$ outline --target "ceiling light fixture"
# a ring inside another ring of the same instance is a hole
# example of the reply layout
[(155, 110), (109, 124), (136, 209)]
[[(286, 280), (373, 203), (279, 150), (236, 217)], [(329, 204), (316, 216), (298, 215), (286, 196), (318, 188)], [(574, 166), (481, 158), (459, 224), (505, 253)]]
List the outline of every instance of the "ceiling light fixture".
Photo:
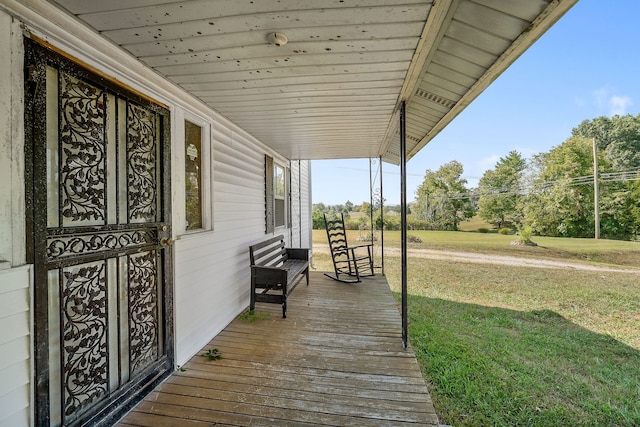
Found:
[(288, 43), (288, 38), (285, 34), (278, 32), (272, 32), (274, 33), (269, 33), (267, 36), (268, 41), (272, 44), (276, 46), (282, 46)]

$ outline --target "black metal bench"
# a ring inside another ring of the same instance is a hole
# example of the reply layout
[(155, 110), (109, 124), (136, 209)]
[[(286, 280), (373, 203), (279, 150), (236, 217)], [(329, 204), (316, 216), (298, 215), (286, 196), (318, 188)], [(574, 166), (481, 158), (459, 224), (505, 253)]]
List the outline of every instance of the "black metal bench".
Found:
[(287, 298), (303, 278), (306, 277), (306, 283), (309, 284), (309, 250), (305, 248), (285, 248), (284, 236), (280, 235), (254, 245), (250, 246), (251, 280), (251, 291), (250, 310), (254, 310), (256, 302), (278, 303), (282, 305), (283, 318), (286, 318)]

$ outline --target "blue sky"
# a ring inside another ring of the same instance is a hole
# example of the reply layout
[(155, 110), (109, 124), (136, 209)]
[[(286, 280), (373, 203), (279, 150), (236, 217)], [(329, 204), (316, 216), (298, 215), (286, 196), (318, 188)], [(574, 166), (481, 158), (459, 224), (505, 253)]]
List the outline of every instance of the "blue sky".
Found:
[[(569, 138), (572, 129), (586, 119), (617, 114), (640, 114), (640, 0), (579, 0), (577, 4), (432, 141), (407, 163), (407, 200), (412, 201), (427, 169), (435, 170), (452, 159), (462, 163), (469, 187), (475, 186), (485, 170), (493, 168), (497, 159), (516, 149), (526, 157), (545, 151)], [(356, 204), (369, 200), (369, 182), (368, 159), (352, 159), (336, 161), (313, 161), (313, 203), (341, 204), (348, 200)], [(384, 196), (388, 204), (400, 204), (399, 168), (384, 163)]]

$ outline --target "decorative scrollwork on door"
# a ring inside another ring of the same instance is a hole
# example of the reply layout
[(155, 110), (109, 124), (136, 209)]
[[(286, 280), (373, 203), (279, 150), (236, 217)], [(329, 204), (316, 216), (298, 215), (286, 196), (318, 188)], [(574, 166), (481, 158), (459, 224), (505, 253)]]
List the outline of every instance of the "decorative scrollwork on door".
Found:
[(146, 253), (129, 256), (129, 296), (130, 318), (130, 363), (132, 375), (143, 369), (158, 358), (158, 310), (157, 287), (157, 265), (155, 252), (151, 251)]
[(156, 129), (155, 116), (152, 111), (130, 103), (127, 110), (128, 124), (128, 174), (129, 212), (130, 218), (147, 221), (154, 221), (156, 217), (157, 190), (156, 185), (157, 156), (156, 149)]
[(105, 178), (106, 174), (105, 159), (105, 93), (98, 88), (64, 73), (60, 73), (61, 86), (60, 105), (60, 138), (62, 161), (60, 177), (62, 197), (62, 214), (66, 221), (74, 222), (90, 220), (104, 221), (106, 216), (105, 205)]
[(69, 417), (87, 407), (91, 406), (92, 402), (108, 392), (107, 314), (106, 269), (103, 261), (64, 269), (61, 302), (63, 339), (65, 343), (63, 349), (64, 379), (63, 383), (64, 395), (64, 416)]
[(94, 233), (81, 235), (63, 236), (57, 236), (48, 239), (47, 246), (47, 256), (50, 261), (66, 257), (84, 255), (90, 255), (96, 252), (125, 249), (130, 249), (151, 244), (158, 240), (157, 233), (153, 230), (133, 230), (129, 231), (117, 232)]

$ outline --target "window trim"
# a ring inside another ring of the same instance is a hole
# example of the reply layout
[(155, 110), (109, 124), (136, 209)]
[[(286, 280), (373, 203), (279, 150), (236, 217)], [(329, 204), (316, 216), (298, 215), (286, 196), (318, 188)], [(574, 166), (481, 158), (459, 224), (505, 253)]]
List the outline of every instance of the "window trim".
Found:
[[(178, 141), (175, 157), (176, 161), (176, 172), (173, 176), (177, 177), (174, 193), (178, 195), (176, 202), (178, 206), (174, 228), (176, 236), (192, 236), (213, 231), (213, 214), (214, 210), (213, 199), (213, 147), (211, 126), (210, 122), (184, 110), (181, 114), (175, 114), (176, 134)], [(186, 230), (186, 150), (185, 125), (186, 121), (201, 127), (201, 165), (202, 169), (201, 178), (201, 186), (202, 228)]]
[[(287, 228), (288, 224), (288, 220), (287, 209), (288, 205), (287, 200), (287, 191), (288, 187), (287, 182), (287, 168), (275, 161), (273, 166), (274, 174), (273, 172), (274, 185), (273, 183), (274, 190), (273, 194), (274, 202), (274, 228), (277, 230)], [(282, 225), (278, 224), (279, 215), (278, 217), (277, 202), (280, 199), (284, 205), (282, 215)], [(279, 176), (276, 172), (278, 168), (282, 171), (282, 195), (278, 194), (278, 188), (277, 181)]]
[[(286, 165), (286, 162), (282, 162), (275, 160), (270, 155), (265, 155), (265, 161), (264, 165), (265, 169), (265, 233), (267, 234), (285, 230), (290, 228), (290, 200), (288, 176), (289, 176), (289, 169)], [(276, 177), (275, 170), (277, 166), (283, 170), (284, 190), (284, 194), (281, 199), (284, 201), (284, 221), (282, 225), (276, 225), (276, 210), (275, 203), (276, 199), (275, 182)]]

